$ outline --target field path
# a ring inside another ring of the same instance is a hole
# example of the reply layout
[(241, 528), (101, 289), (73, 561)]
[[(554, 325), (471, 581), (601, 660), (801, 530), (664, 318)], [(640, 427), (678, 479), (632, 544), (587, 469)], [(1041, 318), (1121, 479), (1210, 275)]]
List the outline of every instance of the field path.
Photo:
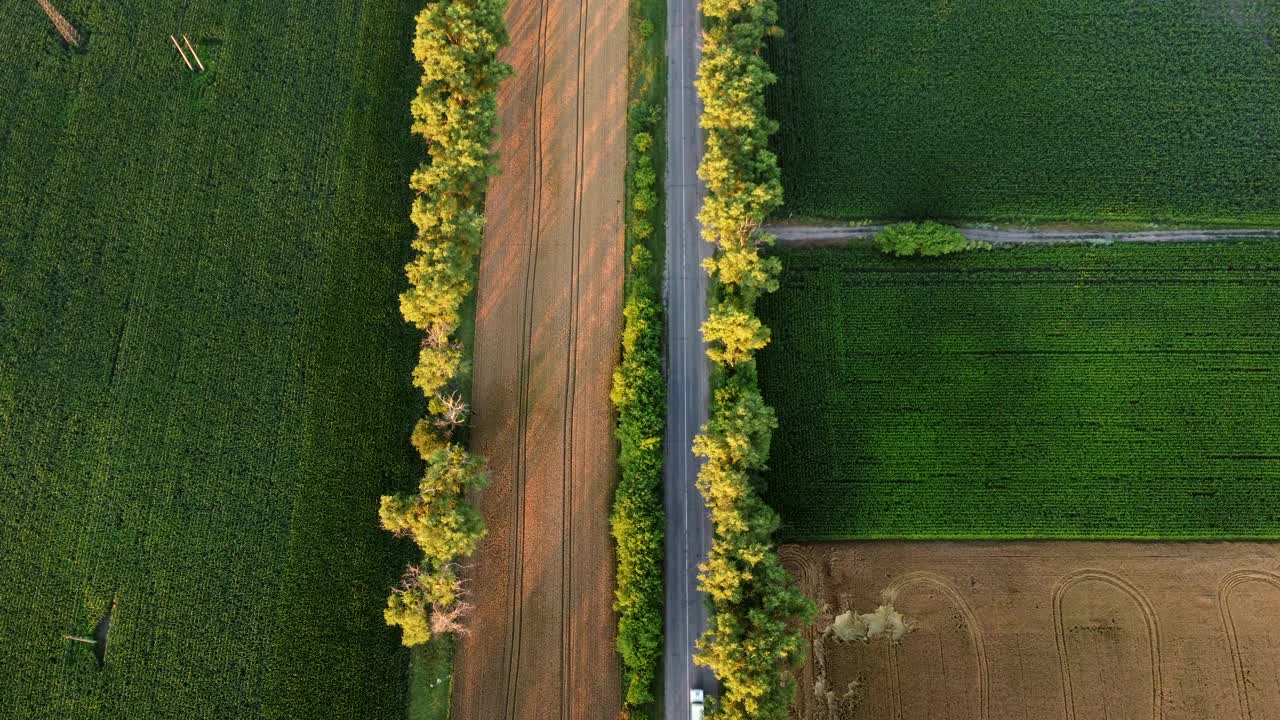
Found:
[(627, 25), (627, 5), (596, 0), (515, 0), (506, 13), (513, 44), (502, 54), (517, 74), (505, 83), (498, 99), (500, 174), (489, 187), (478, 291), (473, 388), (473, 448), (488, 459), (492, 483), (478, 498), (489, 532), (465, 573), (476, 609), (469, 634), (460, 641), (453, 703), (455, 720), (582, 719), (612, 716), (620, 705), (620, 675), (614, 647), (613, 560), (608, 518), (617, 470), (609, 389), (621, 327)]
[[(999, 244), (1043, 244), (1097, 241), (1157, 243), (1219, 241), (1229, 239), (1280, 239), (1280, 229), (1240, 228), (1191, 229), (1136, 231), (1115, 231), (1076, 229), (1009, 227), (1005, 228), (963, 228), (959, 230), (970, 239)], [(820, 246), (837, 245), (851, 239), (869, 239), (884, 229), (883, 224), (853, 227), (789, 224), (778, 223), (766, 226), (764, 230), (777, 238), (780, 244), (792, 246)]]

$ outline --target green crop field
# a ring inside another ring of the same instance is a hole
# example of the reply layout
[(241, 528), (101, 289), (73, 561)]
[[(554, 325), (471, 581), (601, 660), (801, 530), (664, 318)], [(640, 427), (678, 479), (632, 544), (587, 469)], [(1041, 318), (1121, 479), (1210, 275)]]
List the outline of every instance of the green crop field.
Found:
[(759, 358), (762, 390), (778, 414), (765, 496), (782, 515), (785, 539), (1047, 537), (1280, 538), (1280, 244), (1264, 242), (1202, 244), (1022, 247), (923, 260), (889, 258), (868, 247), (782, 251), (782, 290), (761, 300), (759, 314), (774, 336)]
[[(416, 483), (418, 467), (406, 438), (420, 411), (409, 378), (418, 339), (399, 317), (397, 301), (409, 236), (407, 179), (423, 148), (408, 135), (408, 106), (419, 70), (408, 51), (417, 3), (377, 0), (307, 3), (54, 0), (87, 37), (85, 52), (66, 52), (36, 2), (0, 0), (0, 372), (0, 715), (7, 720), (403, 719), (409, 686), (408, 655), (380, 612), (408, 552), (376, 524), (379, 494)], [(102, 667), (89, 646), (62, 638), (87, 635), (114, 602)], [(194, 76), (168, 41), (170, 33), (190, 36), (209, 71)]]
[(784, 37), (774, 41), (769, 59), (780, 80), (770, 91), (770, 113), (782, 126), (775, 138), (787, 200), (781, 215), (863, 218), (931, 217), (961, 220), (1038, 221), (1103, 219), (1234, 224), (1280, 224), (1280, 199), (1273, 178), (1280, 161), (1280, 0), (940, 0), (908, 2), (885, 0), (780, 0)]

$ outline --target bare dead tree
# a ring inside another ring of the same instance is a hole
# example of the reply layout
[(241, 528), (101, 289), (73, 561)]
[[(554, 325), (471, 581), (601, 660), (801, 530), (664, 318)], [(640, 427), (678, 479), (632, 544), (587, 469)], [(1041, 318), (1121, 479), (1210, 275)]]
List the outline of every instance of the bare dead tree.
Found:
[(433, 605), (431, 617), (431, 628), (433, 634), (444, 633), (451, 633), (461, 635), (470, 635), (470, 630), (465, 623), (474, 607), (464, 599), (470, 592), (464, 589), (462, 579), (457, 579), (453, 585), (454, 602), (448, 607)]
[(405, 572), (401, 578), (401, 583), (400, 588), (405, 591), (408, 591), (422, 587), (421, 572), (421, 565), (409, 564), (406, 568)]
[(431, 618), (431, 628), (433, 634), (444, 633), (451, 633), (461, 635), (469, 635), (471, 631), (465, 624), (467, 618), (473, 609), (473, 605), (460, 599), (455, 601), (453, 605), (446, 609), (442, 609), (438, 606), (433, 607)]
[(437, 349), (448, 347), (450, 344), (449, 333), (437, 325), (432, 325), (422, 339), (421, 344), (425, 347), (429, 347)]
[(80, 38), (78, 33), (75, 29), (48, 0), (38, 0), (41, 7), (66, 42), (71, 45), (78, 47), (80, 43)]
[(460, 394), (454, 392), (447, 395), (443, 393), (437, 393), (436, 400), (441, 411), (434, 423), (437, 427), (451, 431), (464, 423), (468, 412), (468, 407)]

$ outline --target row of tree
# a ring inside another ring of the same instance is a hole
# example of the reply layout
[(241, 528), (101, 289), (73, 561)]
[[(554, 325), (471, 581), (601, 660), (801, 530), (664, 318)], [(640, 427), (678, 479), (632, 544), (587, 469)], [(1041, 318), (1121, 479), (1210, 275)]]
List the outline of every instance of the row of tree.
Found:
[(776, 156), (768, 148), (768, 138), (778, 127), (765, 113), (764, 89), (776, 79), (762, 56), (765, 38), (779, 33), (775, 0), (702, 0), (701, 11), (707, 17), (697, 89), (705, 107), (701, 123), (707, 134), (707, 149), (698, 174), (707, 183), (708, 195), (699, 215), (705, 239), (716, 246), (715, 256), (704, 263), (715, 289), (709, 316), (701, 329), (717, 368), (710, 420), (695, 441), (694, 453), (706, 459), (697, 479), (710, 511), (714, 534), (708, 561), (700, 568), (701, 587), (709, 596), (713, 611), (707, 633), (699, 640), (697, 662), (713, 670), (722, 685), (721, 694), (709, 703), (708, 716), (727, 720), (780, 720), (787, 718), (796, 692), (791, 670), (803, 653), (799, 625), (812, 619), (814, 609), (784, 571), (771, 539), (780, 519), (759, 497), (758, 476), (767, 461), (776, 418), (759, 391), (754, 355), (771, 337), (754, 312), (760, 294), (777, 290), (780, 261), (760, 252), (774, 240), (759, 230), (767, 215), (781, 204), (782, 190)]
[(426, 140), (428, 159), (411, 176), (410, 185), (417, 193), (410, 216), (418, 231), (412, 245), (415, 254), (405, 269), (410, 287), (399, 297), (402, 316), (424, 333), (413, 381), (427, 399), (428, 415), (417, 423), (411, 440), (427, 466), (416, 492), (382, 497), (380, 521), (387, 530), (411, 538), (423, 550), (423, 562), (409, 567), (400, 586), (393, 590), (384, 613), (387, 624), (401, 626), (403, 645), (412, 646), (427, 641), (433, 633), (455, 631), (468, 608), (453, 564), (458, 558), (471, 554), (486, 531), (479, 513), (465, 501), (466, 492), (485, 485), (484, 463), (455, 442), (455, 434), (466, 422), (468, 409), (459, 392), (459, 378), (466, 372), (463, 349), (457, 337), (461, 305), (473, 289), (484, 221), (483, 200), (489, 178), (497, 172), (494, 154), (497, 86), (512, 72), (496, 55), (509, 42), (503, 16), (506, 0), (434, 0), (417, 16), (414, 55), (422, 67), (421, 83), (412, 104), (413, 132)]

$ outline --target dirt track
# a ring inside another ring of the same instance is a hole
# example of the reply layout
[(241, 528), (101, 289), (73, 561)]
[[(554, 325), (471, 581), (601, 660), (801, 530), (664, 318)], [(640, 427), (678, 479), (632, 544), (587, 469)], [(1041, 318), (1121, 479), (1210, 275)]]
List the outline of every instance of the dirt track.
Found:
[(493, 483), (479, 498), (489, 531), (466, 575), (476, 608), (471, 633), (460, 642), (453, 698), (455, 720), (591, 719), (614, 716), (620, 705), (620, 676), (614, 648), (613, 563), (608, 514), (617, 471), (608, 390), (620, 333), (623, 268), (622, 204), (625, 149), (627, 5), (585, 0), (513, 0), (506, 14), (513, 45), (503, 55), (517, 72), (499, 94), (501, 175), (491, 184), (487, 198), (487, 223), (479, 278), (473, 395), (474, 417), (473, 447), (488, 458)]
[[(1116, 231), (1082, 228), (1026, 227), (978, 228), (960, 227), (960, 232), (970, 239), (1002, 245), (1057, 244), (1096, 242), (1172, 243), (1189, 242), (1211, 242), (1232, 239), (1280, 239), (1280, 229), (1266, 228), (1169, 229), (1132, 231)], [(806, 225), (781, 223), (765, 226), (765, 230), (776, 237), (781, 245), (793, 247), (843, 246), (850, 240), (871, 238), (884, 229), (883, 224), (851, 227), (828, 225)]]
[[(875, 608), (880, 590), (895, 589), (898, 607), (918, 628), (899, 645), (827, 644), (828, 687), (843, 692), (849, 681), (865, 680), (865, 703), (855, 717), (870, 720), (1095, 720), (1257, 720), (1280, 717), (1280, 544), (1246, 543), (994, 542), (858, 542), (784, 547), (784, 560), (807, 594), (838, 612), (849, 602), (861, 613)], [(809, 663), (801, 672), (798, 716), (810, 720), (827, 720), (826, 704), (814, 702), (814, 666)]]

